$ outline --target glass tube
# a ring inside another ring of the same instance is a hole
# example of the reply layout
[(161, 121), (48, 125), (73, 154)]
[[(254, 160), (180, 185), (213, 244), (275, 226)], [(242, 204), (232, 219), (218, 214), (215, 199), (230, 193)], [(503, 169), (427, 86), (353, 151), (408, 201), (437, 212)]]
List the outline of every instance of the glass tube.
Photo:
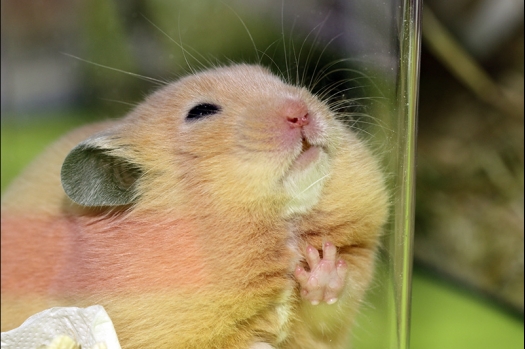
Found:
[(392, 134), (386, 137), (387, 148), (385, 163), (390, 172), (389, 185), (392, 197), (391, 217), (385, 231), (376, 280), (378, 287), (371, 291), (370, 299), (374, 304), (374, 315), (366, 314), (361, 320), (366, 324), (366, 316), (375, 319), (376, 323), (369, 323), (369, 327), (357, 327), (354, 340), (355, 348), (378, 348), (405, 349), (409, 348), (411, 283), (412, 277), (412, 252), (414, 209), (416, 126), (417, 117), (420, 41), (420, 21), (421, 1), (414, 0), (392, 1), (395, 26), (390, 39), (396, 43), (398, 50), (396, 55), (386, 55), (397, 61), (389, 67), (394, 73), (390, 80), (386, 78), (383, 87), (389, 103), (382, 105), (375, 115), (383, 120)]
[[(363, 312), (354, 331), (353, 348), (376, 348), (409, 349), (413, 230), (414, 212), (415, 158), (420, 46), (420, 20), (421, 2), (416, 0), (390, 1), (391, 26), (383, 26), (391, 29), (390, 36), (385, 29), (383, 38), (389, 38), (381, 46), (376, 48), (373, 53), (381, 56), (388, 64), (366, 65), (362, 69), (376, 71), (377, 81), (382, 81), (379, 88), (386, 101), (375, 108), (374, 117), (378, 118), (388, 134), (382, 138), (380, 130), (372, 131), (377, 141), (384, 142), (384, 163), (391, 177), (388, 177), (392, 200), (391, 215), (386, 228), (376, 274), (376, 287), (370, 290), (368, 302), (372, 305)], [(382, 18), (367, 17), (369, 21), (376, 22)], [(376, 2), (377, 6), (389, 6), (384, 2)], [(361, 60), (367, 63), (371, 60)]]

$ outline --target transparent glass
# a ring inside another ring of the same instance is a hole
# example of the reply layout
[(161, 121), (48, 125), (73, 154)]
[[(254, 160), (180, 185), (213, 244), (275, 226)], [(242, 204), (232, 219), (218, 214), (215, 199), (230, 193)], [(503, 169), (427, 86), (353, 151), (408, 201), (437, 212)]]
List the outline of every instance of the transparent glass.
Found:
[(61, 114), (60, 125), (46, 134), (45, 142), (49, 142), (69, 128), (93, 119), (122, 116), (145, 95), (159, 87), (150, 79), (171, 80), (194, 69), (230, 62), (260, 62), (292, 81), (309, 86), (319, 77), (316, 93), (330, 87), (336, 96), (350, 100), (345, 107), (353, 116), (352, 125), (381, 158), (387, 177), (391, 200), (390, 218), (385, 229), (374, 280), (353, 331), (352, 348), (408, 349), (409, 335), (413, 218), (414, 166), (418, 85), (421, 1), (417, 0), (290, 0), (108, 1), (67, 1), (56, 8), (49, 8), (36, 2), (18, 6), (16, 1), (2, 1), (2, 188), (23, 165), (17, 159), (32, 159), (45, 145), (28, 144), (27, 139), (36, 139), (36, 128), (48, 129), (49, 125), (57, 125), (54, 117)]
[[(415, 154), (417, 127), (417, 117), (420, 47), (420, 21), (421, 1), (391, 1), (391, 20), (395, 23), (389, 37), (391, 46), (385, 45), (378, 47), (376, 52), (387, 57), (390, 64), (368, 67), (364, 66), (364, 70), (378, 70), (377, 79), (382, 81), (380, 89), (388, 102), (379, 105), (373, 114), (380, 122), (381, 127), (389, 134), (385, 137), (378, 136), (381, 132), (377, 131), (375, 140), (384, 142), (385, 165), (391, 175), (389, 182), (392, 198), (392, 207), (391, 216), (386, 228), (376, 274), (377, 287), (370, 290), (369, 301), (372, 306), (363, 312), (354, 333), (354, 348), (380, 348), (409, 349), (412, 261), (413, 226), (414, 214)], [(373, 21), (373, 17), (368, 18)]]

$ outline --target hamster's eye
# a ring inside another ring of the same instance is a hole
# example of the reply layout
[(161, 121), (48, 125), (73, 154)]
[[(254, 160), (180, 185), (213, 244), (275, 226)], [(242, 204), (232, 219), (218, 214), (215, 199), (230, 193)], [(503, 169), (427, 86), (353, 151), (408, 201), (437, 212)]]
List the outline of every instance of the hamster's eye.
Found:
[(202, 103), (193, 107), (188, 113), (186, 117), (187, 120), (195, 120), (208, 116), (215, 114), (221, 111), (220, 107), (214, 104), (206, 103)]

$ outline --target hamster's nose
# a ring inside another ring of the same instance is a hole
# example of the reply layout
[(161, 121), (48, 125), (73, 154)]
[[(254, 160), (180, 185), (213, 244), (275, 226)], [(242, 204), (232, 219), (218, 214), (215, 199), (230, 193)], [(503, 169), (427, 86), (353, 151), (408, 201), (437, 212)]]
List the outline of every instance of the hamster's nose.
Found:
[(305, 114), (301, 116), (293, 117), (287, 116), (287, 120), (289, 124), (292, 128), (301, 127), (308, 125), (310, 121), (308, 112)]
[(308, 109), (306, 105), (303, 101), (290, 99), (286, 101), (283, 107), (283, 112), (290, 127), (294, 128), (298, 128), (306, 126), (310, 123), (310, 118)]

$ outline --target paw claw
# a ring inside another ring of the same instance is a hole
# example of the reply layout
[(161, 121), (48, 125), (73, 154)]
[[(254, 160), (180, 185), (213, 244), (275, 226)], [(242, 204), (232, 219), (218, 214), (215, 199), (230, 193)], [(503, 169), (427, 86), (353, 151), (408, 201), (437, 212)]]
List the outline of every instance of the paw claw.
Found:
[(329, 298), (331, 299), (327, 300), (327, 304), (331, 305), (332, 304), (336, 303), (338, 299), (336, 298)]

